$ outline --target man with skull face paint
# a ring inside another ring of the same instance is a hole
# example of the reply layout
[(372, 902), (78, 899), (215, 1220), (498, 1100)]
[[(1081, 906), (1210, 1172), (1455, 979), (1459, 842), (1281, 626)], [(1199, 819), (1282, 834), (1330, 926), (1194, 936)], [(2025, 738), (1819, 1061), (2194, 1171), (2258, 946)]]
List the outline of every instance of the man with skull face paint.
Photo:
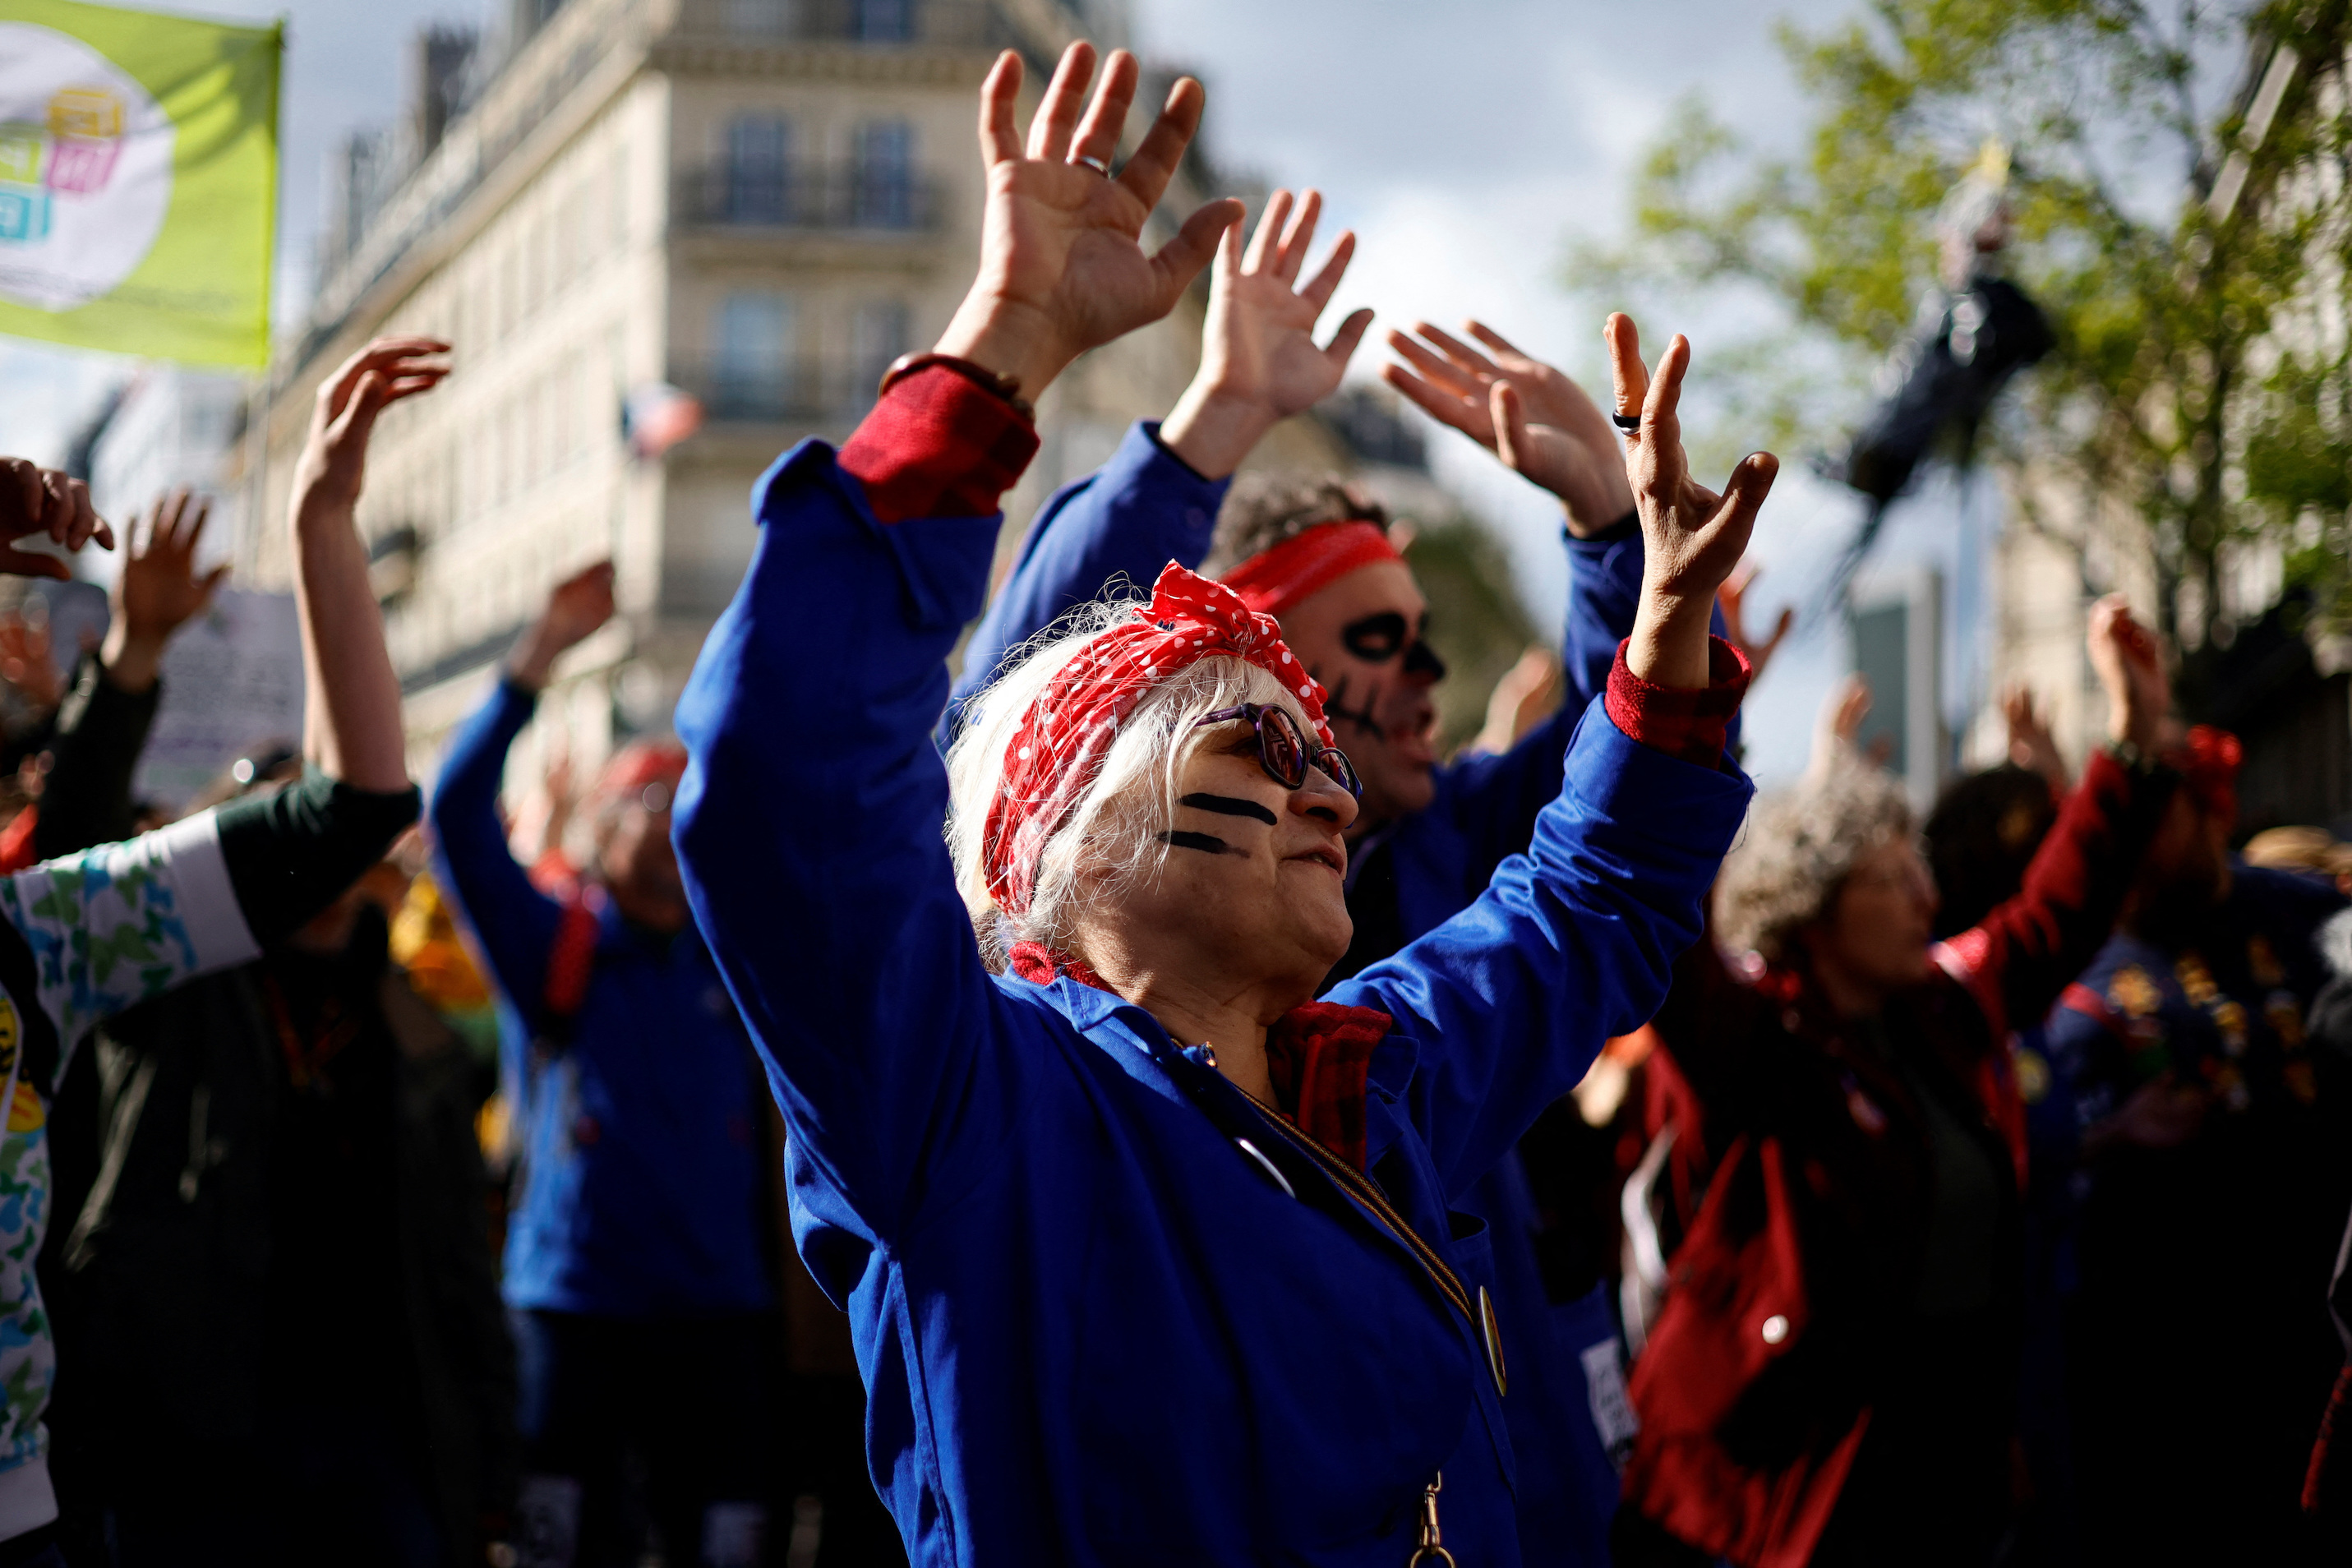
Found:
[[(1353, 249), (1344, 234), (1323, 267), (1297, 289), (1320, 199), (1310, 190), (1294, 213), (1287, 192), (1275, 193), (1244, 258), (1235, 228), (1227, 231), (1214, 268), (1201, 371), (1163, 425), (1139, 423), (1104, 468), (1061, 489), (1041, 509), (1011, 574), (975, 631), (939, 733), (943, 746), (958, 730), (962, 707), (1029, 638), (1118, 579), (1149, 584), (1165, 562), (1202, 564), (1255, 610), (1270, 615), (1326, 692), (1331, 726), (1363, 783), (1360, 814), (1348, 833), (1347, 900), (1354, 935), (1327, 987), (1397, 952), (1471, 904), (1506, 857), (1528, 848), (1538, 813), (1560, 790), (1567, 744), (1633, 626), (1645, 555), (1618, 433), (1579, 386), (1474, 325), (1495, 362), (1426, 324), (1417, 330), (1442, 353), (1392, 332), (1390, 342), (1413, 369), (1389, 368), (1391, 381), (1423, 408), (1486, 444), (1562, 500), (1570, 567), (1563, 706), (1507, 752), (1438, 764), (1432, 689), (1446, 669), (1426, 639), (1428, 604), (1371, 500), (1339, 482), (1260, 487), (1226, 500), (1235, 468), (1267, 429), (1333, 390), (1370, 313), (1356, 311), (1319, 350), (1312, 331)], [(1498, 1305), (1519, 1394), (1504, 1405), (1519, 1467), (1518, 1526), (1528, 1561), (1605, 1561), (1619, 1490), (1616, 1459), (1630, 1443), (1615, 1324), (1603, 1283), (1586, 1262), (1539, 1259), (1540, 1216), (1517, 1152), (1458, 1201), (1489, 1224), (1495, 1243)], [(1507, 399), (1506, 448), (1465, 410)]]

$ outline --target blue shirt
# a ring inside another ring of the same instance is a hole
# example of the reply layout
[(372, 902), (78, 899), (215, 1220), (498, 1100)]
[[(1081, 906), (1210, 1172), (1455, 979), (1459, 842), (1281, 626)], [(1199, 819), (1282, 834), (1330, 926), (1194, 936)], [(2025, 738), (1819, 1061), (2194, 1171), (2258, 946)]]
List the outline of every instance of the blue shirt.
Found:
[[(1431, 805), (1357, 848), (1350, 895), (1361, 931), (1387, 931), (1409, 942), (1432, 931), (1472, 903), (1506, 857), (1527, 848), (1538, 814), (1561, 790), (1561, 760), (1572, 730), (1604, 688), (1620, 643), (1632, 630), (1644, 562), (1643, 540), (1636, 526), (1585, 541), (1562, 533), (1570, 557), (1570, 596), (1562, 642), (1565, 696), (1559, 710), (1501, 755), (1472, 755), (1437, 769)], [(1136, 424), (1103, 468), (1058, 490), (1040, 510), (1004, 583), (974, 631), (939, 736), (947, 744), (964, 704), (998, 675), (1006, 657), (1058, 617), (1123, 581), (1146, 589), (1169, 560), (1195, 568), (1205, 556), (1230, 480), (1205, 480), (1160, 443), (1156, 423)], [(1584, 1358), (1595, 1342), (1584, 1302), (1551, 1301), (1533, 1254), (1540, 1224), (1515, 1152), (1461, 1205), (1488, 1223), (1503, 1262), (1499, 1318), (1528, 1395), (1505, 1405), (1529, 1477), (1521, 1488), (1522, 1522), (1530, 1560), (1605, 1562), (1618, 1476), (1594, 1417)], [(1369, 909), (1366, 897), (1394, 898), (1393, 916)]]
[(509, 852), (496, 803), (508, 748), (532, 714), (535, 697), (504, 681), (458, 732), (444, 762), (429, 807), (437, 872), (476, 939), (500, 994), (505, 1080), (521, 1131), (520, 1185), (509, 1219), (502, 1290), (514, 1307), (634, 1317), (756, 1310), (772, 1305), (774, 1292), (762, 1238), (761, 1107), (749, 1047), (704, 941), (693, 927), (666, 936), (629, 925), (607, 900), (600, 909), (591, 978), (577, 1016), (551, 1032), (543, 1004), (548, 963), (564, 906), (535, 887)]
[[(1234, 1142), (1263, 1124), (1248, 1099), (1138, 1007), (1067, 980), (1043, 988), (983, 969), (940, 832), (949, 792), (931, 732), (949, 693), (944, 660), (982, 597), (998, 519), (914, 519), (884, 527), (822, 443), (805, 442), (763, 476), (754, 501), (763, 529), (749, 576), (710, 636), (678, 710), (690, 754), (677, 828), (690, 900), (763, 1057), (786, 1121), (794, 1237), (816, 1280), (848, 1310), (868, 1399), (869, 1461), (917, 1564), (1317, 1563), (1400, 1568), (1423, 1486), (1442, 1468), (1444, 1541), (1465, 1564), (1519, 1562), (1510, 1441), (1478, 1334), (1399, 1239), (1277, 1138), (1263, 1142), (1296, 1198)], [(1559, 795), (1487, 891), (1452, 922), (1330, 994), (1396, 1019), (1370, 1065), (1369, 1164), (1390, 1203), (1472, 1288), (1494, 1283), (1487, 1228), (1454, 1202), (1586, 1068), (1604, 1037), (1633, 1027), (1654, 1009), (1751, 792), (1743, 776), (1637, 747), (1594, 709), (1575, 734)], [(777, 722), (773, 692), (794, 692), (791, 722)]]

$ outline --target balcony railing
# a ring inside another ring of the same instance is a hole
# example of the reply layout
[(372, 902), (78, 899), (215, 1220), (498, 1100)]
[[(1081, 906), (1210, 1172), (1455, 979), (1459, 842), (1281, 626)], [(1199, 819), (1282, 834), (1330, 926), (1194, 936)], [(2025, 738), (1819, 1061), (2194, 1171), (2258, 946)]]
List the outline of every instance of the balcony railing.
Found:
[(680, 0), (677, 24), (679, 32), (758, 42), (822, 41), (885, 44), (981, 45), (991, 41), (987, 0)]
[(941, 207), (939, 182), (911, 172), (878, 171), (865, 167), (798, 164), (766, 166), (725, 163), (685, 173), (677, 182), (676, 220), (688, 226), (818, 232), (921, 233), (939, 227)]
[(862, 370), (808, 358), (765, 363), (724, 358), (673, 363), (669, 380), (701, 401), (709, 422), (824, 425), (853, 420), (871, 406), (883, 365)]

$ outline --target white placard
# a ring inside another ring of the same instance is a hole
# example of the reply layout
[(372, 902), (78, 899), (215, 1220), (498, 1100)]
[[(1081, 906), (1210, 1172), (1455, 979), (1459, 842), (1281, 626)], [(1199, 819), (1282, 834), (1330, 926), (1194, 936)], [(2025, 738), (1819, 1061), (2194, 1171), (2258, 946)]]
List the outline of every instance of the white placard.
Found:
[(135, 778), (133, 797), (180, 808), (238, 757), (274, 743), (299, 746), (305, 689), (297, 611), (292, 595), (222, 589), (206, 615), (181, 628), (167, 647), (162, 668), (163, 699)]

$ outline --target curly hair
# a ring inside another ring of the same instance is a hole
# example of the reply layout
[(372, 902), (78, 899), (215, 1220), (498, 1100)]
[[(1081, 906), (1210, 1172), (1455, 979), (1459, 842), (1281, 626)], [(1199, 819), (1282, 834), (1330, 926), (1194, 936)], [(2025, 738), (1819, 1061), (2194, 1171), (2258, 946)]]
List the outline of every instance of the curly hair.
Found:
[(1365, 491), (1334, 475), (1310, 479), (1294, 475), (1244, 474), (1236, 480), (1221, 510), (1201, 574), (1219, 579), (1236, 565), (1312, 528), (1347, 521), (1370, 521), (1386, 529), (1391, 520), (1385, 507)]
[(1759, 799), (1741, 840), (1726, 860), (1714, 895), (1717, 938), (1731, 952), (1753, 951), (1776, 966), (1793, 960), (1797, 932), (1822, 916), (1855, 863), (1880, 845), (1912, 835), (1915, 818), (1899, 780), (1851, 756), (1833, 765), (1826, 775)]

